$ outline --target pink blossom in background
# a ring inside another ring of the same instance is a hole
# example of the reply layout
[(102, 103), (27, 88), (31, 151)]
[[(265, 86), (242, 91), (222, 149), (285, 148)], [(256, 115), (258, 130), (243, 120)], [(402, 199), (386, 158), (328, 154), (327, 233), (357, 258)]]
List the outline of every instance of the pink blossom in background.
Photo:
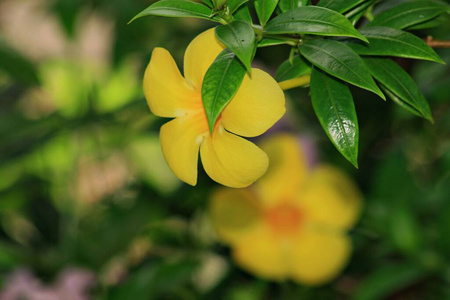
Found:
[(21, 300), (25, 299), (30, 300), (87, 300), (91, 299), (88, 295), (89, 289), (93, 286), (95, 279), (94, 274), (89, 271), (77, 268), (67, 268), (60, 273), (54, 283), (49, 285), (43, 284), (31, 271), (24, 269), (20, 269), (13, 272), (5, 282), (4, 288), (0, 293), (0, 300)]

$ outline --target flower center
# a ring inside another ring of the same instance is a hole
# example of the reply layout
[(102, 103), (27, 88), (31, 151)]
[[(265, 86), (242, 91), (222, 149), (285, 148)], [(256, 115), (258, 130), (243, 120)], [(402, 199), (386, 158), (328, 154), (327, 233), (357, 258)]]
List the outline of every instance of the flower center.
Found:
[(287, 202), (284, 202), (280, 204), (269, 209), (265, 213), (265, 218), (271, 229), (277, 233), (283, 235), (295, 233), (299, 228), (303, 219), (303, 214), (301, 210), (297, 207)]

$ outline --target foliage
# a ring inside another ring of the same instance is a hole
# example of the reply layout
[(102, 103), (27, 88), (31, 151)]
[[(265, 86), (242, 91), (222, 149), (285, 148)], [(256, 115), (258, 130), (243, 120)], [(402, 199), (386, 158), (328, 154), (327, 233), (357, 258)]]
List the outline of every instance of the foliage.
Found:
[[(443, 63), (442, 59), (423, 41), (411, 34), (402, 30), (425, 23), (450, 11), (450, 6), (442, 2), (417, 0), (399, 4), (372, 17), (372, 11), (378, 8), (378, 3), (369, 0), (363, 1), (319, 1), (317, 6), (305, 1), (285, 6), (277, 1), (255, 1), (254, 6), (260, 25), (253, 24), (251, 20), (243, 21), (235, 19), (236, 9), (243, 4), (245, 9), (252, 9), (252, 5), (244, 1), (237, 4), (233, 2), (200, 4), (181, 0), (163, 0), (155, 3), (139, 14), (135, 18), (146, 16), (189, 17), (203, 18), (223, 24), (216, 27), (216, 36), (230, 51), (234, 52), (246, 69), (250, 72), (250, 64), (256, 47), (277, 45), (266, 44), (268, 39), (287, 43), (292, 46), (292, 53), (297, 52), (311, 64), (338, 79), (366, 90), (373, 92), (385, 100), (385, 96), (377, 86), (372, 76), (380, 82), (387, 95), (395, 102), (416, 114), (432, 121), (428, 105), (413, 83), (408, 78), (409, 88), (415, 91), (405, 98), (405, 94), (399, 95), (398, 90), (385, 83), (389, 74), (374, 73), (374, 67), (370, 71), (360, 56), (392, 56), (427, 60)], [(347, 104), (353, 101), (350, 92), (335, 100), (338, 107), (336, 111), (331, 104), (325, 109), (315, 109), (316, 115), (330, 139), (344, 157), (357, 167), (359, 132), (357, 118), (353, 105)], [(321, 93), (319, 88), (310, 90), (315, 103), (330, 104), (329, 95), (340, 93), (342, 87), (338, 85), (330, 85), (328, 94)], [(204, 102), (211, 129), (225, 105), (221, 105), (218, 110), (209, 103), (217, 103), (213, 97), (207, 97)], [(401, 68), (390, 67), (388, 73), (395, 77), (406, 77)], [(369, 22), (363, 23), (359, 32), (353, 27), (364, 14)], [(227, 78), (227, 82), (234, 82), (233, 90), (240, 85), (241, 78)], [(203, 87), (203, 95), (213, 93), (215, 85)], [(213, 64), (210, 73), (224, 73), (220, 66)], [(220, 103), (227, 104), (234, 94), (231, 90)], [(345, 13), (358, 9), (357, 16), (348, 18)], [(314, 80), (323, 81), (320, 77), (314, 75), (311, 79), (314, 87)], [(328, 114), (329, 110), (335, 110), (335, 114)], [(293, 69), (299, 70), (299, 66), (292, 66)], [(320, 36), (330, 37), (323, 40)], [(273, 14), (277, 15), (270, 20)], [(348, 38), (343, 40), (339, 37)]]

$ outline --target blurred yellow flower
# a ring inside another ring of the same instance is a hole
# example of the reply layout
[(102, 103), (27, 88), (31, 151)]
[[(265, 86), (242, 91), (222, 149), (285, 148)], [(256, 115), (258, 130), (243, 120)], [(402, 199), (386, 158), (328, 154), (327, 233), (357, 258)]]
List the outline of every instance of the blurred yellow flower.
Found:
[(196, 185), (197, 177), (198, 153), (200, 152), (202, 163), (206, 172), (213, 180), (230, 187), (246, 187), (262, 176), (266, 172), (268, 165), (268, 157), (260, 148), (239, 136), (250, 137), (261, 135), (283, 116), (285, 109), (284, 95), (277, 83), (270, 75), (258, 69), (252, 69), (251, 77), (246, 75), (237, 93), (219, 117), (212, 134), (210, 134), (201, 96), (201, 89), (203, 78), (209, 67), (224, 47), (215, 37), (214, 30), (210, 29), (196, 37), (187, 48), (184, 59), (184, 78), (180, 73), (173, 59), (168, 51), (162, 48), (154, 48), (144, 79), (144, 90), (148, 105), (153, 114), (161, 117), (176, 118), (161, 127), (160, 136), (162, 150), (169, 167), (179, 179), (191, 185)]
[(220, 238), (231, 246), (234, 260), (243, 268), (259, 276), (275, 280), (292, 279), (299, 283), (314, 285), (325, 283), (339, 274), (348, 261), (351, 251), (351, 243), (346, 231), (353, 226), (359, 214), (363, 202), (359, 191), (352, 181), (340, 171), (330, 166), (320, 165), (311, 170), (308, 169), (306, 159), (299, 142), (295, 137), (285, 134), (281, 134), (268, 139), (260, 147), (268, 154), (271, 164), (267, 174), (250, 188), (244, 189), (234, 189), (222, 188), (213, 193), (210, 205), (211, 218)]

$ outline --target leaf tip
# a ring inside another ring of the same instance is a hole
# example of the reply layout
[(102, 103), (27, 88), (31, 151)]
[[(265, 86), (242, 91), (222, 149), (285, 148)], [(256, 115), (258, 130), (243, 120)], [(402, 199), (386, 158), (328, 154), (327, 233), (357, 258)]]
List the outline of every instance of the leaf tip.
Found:
[(351, 155), (345, 155), (344, 157), (357, 169), (359, 169), (358, 160), (358, 155), (356, 150), (355, 152), (351, 153), (349, 154)]
[(251, 64), (248, 66), (246, 66), (247, 72), (250, 78), (252, 77), (252, 69)]
[(357, 38), (368, 44), (370, 44), (369, 40), (363, 35), (359, 33), (357, 36)]
[(215, 119), (211, 117), (207, 117), (208, 123), (208, 125), (209, 131), (211, 135), (213, 134), (215, 122), (213, 120)]
[(442, 65), (446, 65), (446, 63), (443, 59), (438, 56), (439, 59), (435, 61), (438, 63)]
[(139, 14), (133, 17), (127, 24), (128, 25), (129, 25), (137, 19), (141, 17), (141, 13), (139, 13)]
[(381, 98), (383, 99), (381, 100), (387, 101), (386, 98), (386, 97), (382, 91), (378, 88), (375, 90), (373, 91)]

